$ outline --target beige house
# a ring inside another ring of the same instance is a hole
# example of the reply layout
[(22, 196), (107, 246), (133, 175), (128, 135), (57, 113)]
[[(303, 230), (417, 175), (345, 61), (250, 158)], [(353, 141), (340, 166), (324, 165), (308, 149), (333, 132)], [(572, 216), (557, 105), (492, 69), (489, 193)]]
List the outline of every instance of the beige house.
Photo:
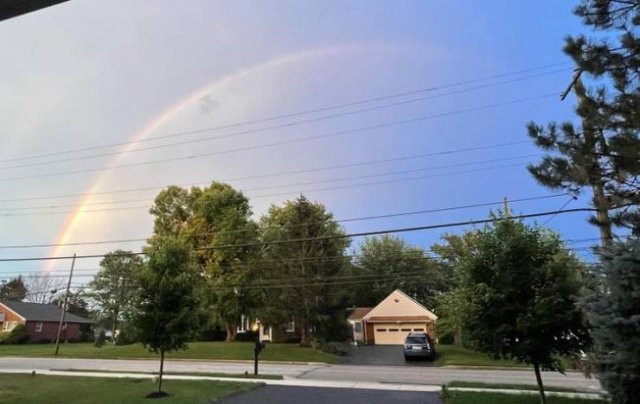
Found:
[(375, 307), (371, 308), (361, 307), (355, 309), (347, 319), (352, 327), (354, 341), (358, 343), (385, 345), (398, 345), (403, 344), (408, 332), (426, 332), (435, 340), (435, 323), (437, 319), (436, 315), (400, 290), (395, 290)]

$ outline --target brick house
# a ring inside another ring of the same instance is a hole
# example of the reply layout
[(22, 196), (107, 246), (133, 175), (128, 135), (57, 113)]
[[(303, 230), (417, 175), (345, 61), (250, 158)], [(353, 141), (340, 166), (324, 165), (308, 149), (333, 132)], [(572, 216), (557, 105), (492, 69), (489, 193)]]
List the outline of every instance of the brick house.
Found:
[[(13, 328), (19, 324), (25, 324), (27, 329), (30, 341), (55, 341), (59, 324), (61, 313), (61, 308), (56, 305), (9, 301), (0, 301), (0, 332), (10, 332)], [(82, 336), (82, 327), (91, 325), (93, 321), (70, 313), (66, 313), (61, 335), (61, 341), (79, 341)]]

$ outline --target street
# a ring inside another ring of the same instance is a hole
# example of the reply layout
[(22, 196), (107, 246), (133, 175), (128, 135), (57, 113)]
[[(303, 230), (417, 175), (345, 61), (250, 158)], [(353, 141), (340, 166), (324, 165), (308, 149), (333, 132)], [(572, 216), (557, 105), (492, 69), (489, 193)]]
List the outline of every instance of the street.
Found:
[[(535, 384), (534, 372), (529, 370), (487, 369), (466, 369), (438, 367), (404, 366), (374, 366), (276, 363), (260, 363), (260, 373), (281, 375), (286, 379), (301, 379), (308, 380), (395, 383), (432, 385), (441, 385), (455, 380), (491, 383)], [(55, 370), (80, 369), (85, 370), (154, 372), (158, 370), (159, 360), (116, 360), (94, 359), (40, 358), (0, 357), (0, 371)], [(227, 373), (236, 374), (253, 371), (253, 363), (238, 361), (202, 361), (173, 360), (165, 362), (165, 372)], [(596, 391), (600, 388), (598, 379), (586, 379), (581, 373), (569, 372), (564, 375), (553, 372), (543, 372), (544, 383), (549, 386), (576, 388)]]

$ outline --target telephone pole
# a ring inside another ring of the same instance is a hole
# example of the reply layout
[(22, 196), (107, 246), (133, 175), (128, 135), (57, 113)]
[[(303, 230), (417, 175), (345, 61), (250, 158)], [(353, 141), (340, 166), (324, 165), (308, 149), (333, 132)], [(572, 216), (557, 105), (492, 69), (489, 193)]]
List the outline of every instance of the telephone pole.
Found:
[(55, 355), (57, 356), (59, 351), (59, 347), (61, 334), (62, 329), (65, 318), (69, 292), (73, 274), (74, 266), (75, 266), (76, 254), (74, 253), (72, 261), (71, 266), (70, 272), (67, 284), (63, 302), (59, 324), (57, 332), (55, 351)]

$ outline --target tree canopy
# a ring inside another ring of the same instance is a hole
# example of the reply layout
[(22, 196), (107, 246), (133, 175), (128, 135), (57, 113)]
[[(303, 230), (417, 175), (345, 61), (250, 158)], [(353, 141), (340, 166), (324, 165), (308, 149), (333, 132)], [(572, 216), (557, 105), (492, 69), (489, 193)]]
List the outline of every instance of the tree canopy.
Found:
[(3, 282), (0, 286), (0, 300), (21, 301), (26, 297), (28, 291), (22, 276), (18, 276), (9, 280), (8, 282)]
[(472, 253), (462, 257), (459, 290), (466, 302), (463, 315), (466, 331), (474, 347), (496, 358), (506, 358), (534, 365), (542, 400), (544, 396), (540, 370), (564, 371), (559, 356), (574, 355), (587, 347), (589, 342), (585, 318), (579, 307), (583, 284), (583, 268), (580, 262), (565, 249), (557, 234), (536, 226), (529, 226), (504, 214), (497, 217), (497, 221), (479, 231)]

